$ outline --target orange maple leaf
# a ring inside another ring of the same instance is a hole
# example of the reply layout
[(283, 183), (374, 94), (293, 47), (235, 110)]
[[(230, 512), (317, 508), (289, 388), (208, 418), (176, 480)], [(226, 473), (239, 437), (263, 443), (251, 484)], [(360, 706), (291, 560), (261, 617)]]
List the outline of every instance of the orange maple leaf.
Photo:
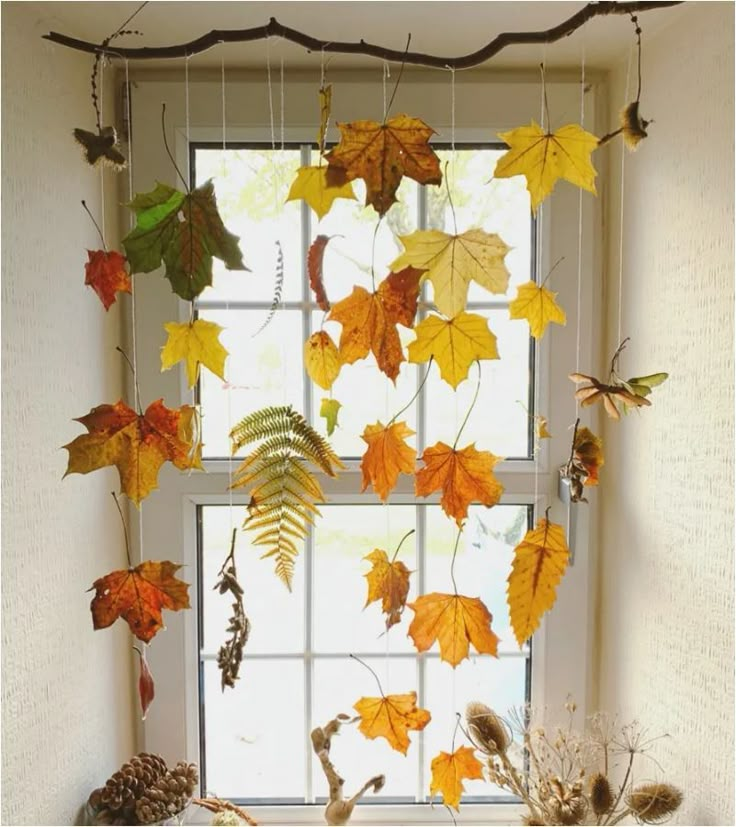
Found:
[(163, 626), (162, 608), (176, 611), (190, 607), (188, 592), (189, 584), (178, 579), (175, 574), (181, 566), (168, 561), (145, 561), (134, 568), (112, 572), (94, 582), (95, 595), (90, 606), (95, 630), (110, 627), (120, 616), (127, 622), (133, 634), (147, 644)]
[(381, 499), (385, 502), (390, 492), (395, 486), (400, 473), (414, 474), (416, 450), (406, 444), (405, 439), (415, 433), (402, 421), (384, 426), (380, 421), (375, 424), (366, 426), (361, 438), (369, 445), (361, 460), (362, 480), (362, 492), (371, 484)]
[(469, 644), (472, 643), (478, 653), (496, 656), (499, 639), (491, 629), (492, 615), (480, 599), (454, 594), (435, 593), (420, 596), (414, 603), (406, 604), (416, 615), (409, 628), (408, 633), (412, 638), (418, 651), (422, 652), (427, 651), (438, 639), (440, 651), (440, 658), (455, 667), (463, 660), (469, 656)]
[(116, 300), (116, 292), (122, 292), (131, 293), (132, 289), (130, 277), (125, 268), (125, 257), (118, 252), (100, 250), (92, 251), (88, 250), (88, 261), (85, 265), (85, 284), (93, 288), (107, 311)]
[(522, 541), (516, 546), (512, 569), (507, 582), (507, 598), (511, 624), (519, 646), (529, 639), (538, 626), (542, 615), (552, 607), (556, 599), (556, 589), (564, 574), (568, 564), (569, 553), (563, 528), (541, 517), (534, 528), (528, 531)]
[(476, 757), (473, 748), (462, 746), (452, 753), (442, 751), (431, 761), (431, 769), (432, 775), (430, 789), (430, 799), (439, 791), (442, 795), (444, 806), (456, 808), (459, 812), (461, 794), (464, 792), (463, 780), (483, 780), (483, 767), (481, 763)]
[(416, 314), (420, 279), (422, 271), (409, 267), (397, 273), (390, 273), (372, 294), (362, 287), (354, 286), (352, 294), (333, 305), (329, 318), (340, 323), (343, 327), (339, 344), (340, 358), (343, 363), (351, 364), (373, 352), (380, 370), (395, 382), (401, 362), (405, 361), (400, 339), (396, 324), (411, 328)]
[(413, 692), (379, 697), (362, 697), (353, 707), (360, 717), (359, 731), (371, 740), (383, 736), (392, 748), (406, 755), (410, 743), (407, 730), (423, 730), (431, 719), (430, 711), (416, 707), (417, 694)]
[(371, 204), (380, 215), (384, 215), (396, 200), (395, 194), (404, 175), (422, 184), (440, 184), (442, 180), (439, 158), (427, 143), (435, 131), (421, 120), (404, 115), (398, 115), (383, 123), (361, 120), (348, 123), (337, 123), (341, 136), (340, 143), (325, 156), (330, 166), (344, 169), (349, 181), (361, 177), (366, 183), (366, 205)]
[(144, 414), (139, 415), (121, 400), (113, 405), (104, 404), (94, 408), (86, 415), (75, 420), (85, 426), (89, 433), (81, 435), (65, 446), (69, 453), (68, 466), (64, 476), (73, 473), (85, 474), (103, 467), (114, 465), (118, 468), (122, 490), (136, 505), (157, 487), (158, 471), (167, 459), (180, 469), (200, 468), (201, 445), (195, 443), (196, 409), (185, 405), (178, 409), (168, 409), (160, 398), (149, 405)]
[(368, 584), (368, 593), (365, 606), (379, 599), (382, 603), (382, 610), (386, 615), (386, 629), (400, 622), (405, 605), (409, 589), (411, 572), (401, 560), (389, 560), (387, 553), (381, 549), (376, 549), (364, 558), (373, 564), (371, 570), (365, 574)]
[(504, 490), (493, 474), (493, 467), (502, 459), (489, 452), (476, 450), (474, 443), (458, 451), (441, 441), (433, 446), (426, 448), (421, 459), (426, 465), (416, 473), (415, 492), (417, 496), (426, 496), (438, 490), (442, 490), (441, 506), (447, 515), (455, 519), (458, 527), (467, 516), (468, 505), (473, 502), (479, 502), (489, 507), (497, 504)]

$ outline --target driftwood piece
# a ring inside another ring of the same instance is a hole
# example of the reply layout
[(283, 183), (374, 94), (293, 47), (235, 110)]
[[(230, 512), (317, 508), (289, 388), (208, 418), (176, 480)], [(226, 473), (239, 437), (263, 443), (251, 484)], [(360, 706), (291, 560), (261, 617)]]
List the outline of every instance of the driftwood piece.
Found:
[(356, 803), (370, 788), (375, 793), (379, 792), (385, 784), (385, 775), (377, 775), (368, 780), (351, 798), (345, 798), (343, 792), (344, 780), (339, 774), (330, 760), (331, 737), (338, 732), (342, 723), (352, 720), (347, 716), (341, 715), (332, 720), (323, 727), (317, 727), (311, 733), (312, 745), (315, 753), (320, 761), (329, 786), (329, 800), (325, 810), (326, 825), (344, 825), (348, 823)]

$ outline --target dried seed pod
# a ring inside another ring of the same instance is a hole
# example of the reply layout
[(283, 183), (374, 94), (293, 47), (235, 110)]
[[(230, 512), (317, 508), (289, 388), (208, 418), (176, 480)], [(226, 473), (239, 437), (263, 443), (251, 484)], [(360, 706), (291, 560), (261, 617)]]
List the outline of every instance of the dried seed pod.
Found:
[(466, 709), (466, 720), (471, 736), (478, 747), (490, 755), (506, 753), (510, 740), (506, 729), (500, 718), (487, 706), (478, 702), (470, 702)]
[(680, 790), (672, 785), (665, 783), (652, 783), (638, 786), (626, 795), (625, 803), (642, 823), (655, 824), (663, 822), (679, 808), (682, 802), (682, 794)]
[(612, 806), (614, 801), (610, 783), (605, 775), (601, 773), (595, 773), (591, 778), (590, 801), (594, 814), (598, 816), (608, 813)]
[(634, 101), (626, 106), (621, 112), (620, 120), (624, 143), (629, 150), (633, 151), (637, 149), (638, 145), (647, 135), (646, 129), (650, 122), (643, 119), (639, 113), (639, 101)]

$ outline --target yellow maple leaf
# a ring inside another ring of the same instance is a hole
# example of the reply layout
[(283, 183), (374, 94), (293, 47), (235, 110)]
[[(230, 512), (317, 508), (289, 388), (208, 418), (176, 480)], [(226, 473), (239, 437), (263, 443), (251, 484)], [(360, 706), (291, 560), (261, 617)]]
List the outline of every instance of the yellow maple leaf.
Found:
[(424, 729), (431, 719), (430, 711), (416, 707), (417, 692), (405, 693), (378, 697), (362, 697), (353, 707), (360, 717), (359, 731), (371, 740), (383, 736), (392, 748), (406, 755), (410, 743), (407, 730), (419, 731)]
[(566, 313), (555, 301), (557, 294), (534, 282), (530, 281), (519, 286), (516, 298), (509, 305), (510, 319), (526, 319), (529, 324), (531, 335), (536, 339), (540, 339), (544, 334), (548, 324), (553, 323), (566, 325)]
[(311, 335), (304, 345), (304, 358), (306, 371), (312, 380), (325, 390), (329, 390), (339, 374), (341, 367), (341, 362), (337, 347), (331, 337), (325, 331), (317, 331)]
[(410, 571), (401, 560), (389, 560), (387, 553), (381, 549), (376, 549), (364, 558), (372, 564), (371, 570), (365, 574), (368, 585), (368, 593), (365, 606), (380, 599), (382, 606), (382, 610), (386, 615), (386, 626), (387, 630), (400, 621), (405, 606), (410, 584)]
[(197, 381), (200, 365), (202, 365), (224, 381), (225, 358), (229, 355), (227, 350), (223, 347), (218, 338), (223, 329), (219, 324), (201, 319), (197, 319), (190, 323), (166, 323), (164, 327), (168, 334), (167, 342), (161, 351), (161, 371), (168, 370), (180, 361), (185, 361), (189, 388), (193, 387)]
[(452, 753), (442, 751), (431, 761), (431, 772), (430, 799), (438, 792), (442, 794), (444, 805), (459, 810), (461, 796), (464, 791), (463, 780), (480, 780), (484, 779), (482, 763), (476, 758), (473, 748), (462, 746)]
[(362, 479), (362, 492), (371, 484), (378, 495), (385, 502), (390, 492), (395, 486), (400, 473), (414, 474), (416, 450), (406, 444), (405, 439), (415, 433), (403, 422), (391, 423), (385, 427), (380, 421), (373, 425), (366, 426), (361, 438), (367, 443), (368, 447), (361, 461)]
[(539, 205), (552, 191), (557, 180), (561, 178), (596, 195), (595, 179), (596, 173), (589, 156), (599, 145), (598, 138), (575, 124), (565, 125), (553, 133), (545, 132), (533, 119), (531, 124), (498, 134), (510, 147), (509, 151), (498, 160), (493, 176), (501, 179), (523, 174), (527, 180), (527, 188), (530, 194), (532, 209), (535, 213)]
[(441, 505), (446, 514), (455, 519), (459, 527), (466, 517), (469, 504), (476, 501), (490, 507), (499, 502), (504, 489), (493, 474), (493, 467), (502, 459), (489, 452), (476, 450), (474, 444), (469, 445), (459, 451), (443, 442), (439, 442), (433, 446), (425, 449), (421, 459), (425, 463), (425, 467), (417, 471), (415, 481), (415, 492), (417, 496), (426, 496), (438, 490), (442, 490)]
[(406, 605), (415, 612), (415, 617), (410, 626), (408, 632), (419, 652), (427, 651), (438, 639), (440, 651), (440, 658), (455, 667), (463, 660), (469, 656), (469, 646), (471, 642), (479, 653), (497, 656), (498, 638), (491, 629), (492, 615), (480, 599), (454, 594), (432, 593), (417, 598), (415, 602)]
[(545, 516), (538, 520), (536, 527), (528, 531), (522, 541), (516, 546), (512, 569), (507, 582), (507, 596), (511, 624), (519, 646), (529, 639), (538, 626), (542, 615), (552, 607), (556, 599), (556, 589), (567, 568), (569, 553), (563, 528), (559, 525), (550, 523)]
[(340, 143), (325, 156), (331, 166), (343, 169), (349, 179), (362, 178), (366, 185), (366, 205), (371, 204), (380, 215), (384, 215), (396, 200), (395, 194), (404, 175), (422, 184), (440, 184), (442, 180), (439, 159), (427, 142), (435, 131), (421, 120), (404, 115), (397, 115), (383, 123), (361, 120), (349, 123), (337, 123), (341, 136)]
[(408, 351), (409, 361), (415, 363), (427, 362), (432, 356), (439, 366), (441, 378), (454, 388), (467, 377), (470, 365), (477, 359), (499, 359), (495, 335), (490, 331), (487, 319), (477, 314), (463, 312), (448, 320), (435, 315), (429, 315), (414, 328), (417, 339), (409, 345)]
[(286, 201), (302, 199), (314, 210), (320, 220), (329, 212), (334, 201), (339, 198), (357, 200), (351, 183), (341, 169), (332, 169), (324, 164), (320, 166), (301, 167), (297, 171), (297, 176), (290, 188)]
[(421, 230), (399, 238), (406, 250), (391, 263), (391, 270), (395, 271), (410, 266), (426, 271), (423, 277), (432, 283), (434, 290), (434, 301), (439, 311), (449, 318), (455, 317), (465, 309), (470, 282), (474, 281), (494, 294), (504, 294), (508, 288), (509, 272), (503, 260), (510, 249), (497, 234), (490, 234), (478, 229), (472, 229), (458, 235), (452, 235), (436, 230)]

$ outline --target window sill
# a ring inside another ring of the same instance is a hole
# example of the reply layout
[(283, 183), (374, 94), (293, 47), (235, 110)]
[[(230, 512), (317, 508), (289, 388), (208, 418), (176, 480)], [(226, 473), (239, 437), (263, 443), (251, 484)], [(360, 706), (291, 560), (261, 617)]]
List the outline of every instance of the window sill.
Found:
[[(438, 803), (433, 806), (428, 804), (400, 805), (357, 805), (350, 821), (350, 825), (381, 825), (388, 827), (399, 825), (419, 825), (450, 824), (450, 818), (445, 807)], [(261, 825), (313, 825), (324, 824), (324, 805), (294, 805), (290, 806), (243, 806), (249, 815)], [(514, 803), (468, 804), (462, 806), (458, 819), (464, 825), (519, 825), (525, 810), (522, 805)], [(186, 820), (188, 824), (210, 824), (212, 814), (202, 808), (192, 807)]]

